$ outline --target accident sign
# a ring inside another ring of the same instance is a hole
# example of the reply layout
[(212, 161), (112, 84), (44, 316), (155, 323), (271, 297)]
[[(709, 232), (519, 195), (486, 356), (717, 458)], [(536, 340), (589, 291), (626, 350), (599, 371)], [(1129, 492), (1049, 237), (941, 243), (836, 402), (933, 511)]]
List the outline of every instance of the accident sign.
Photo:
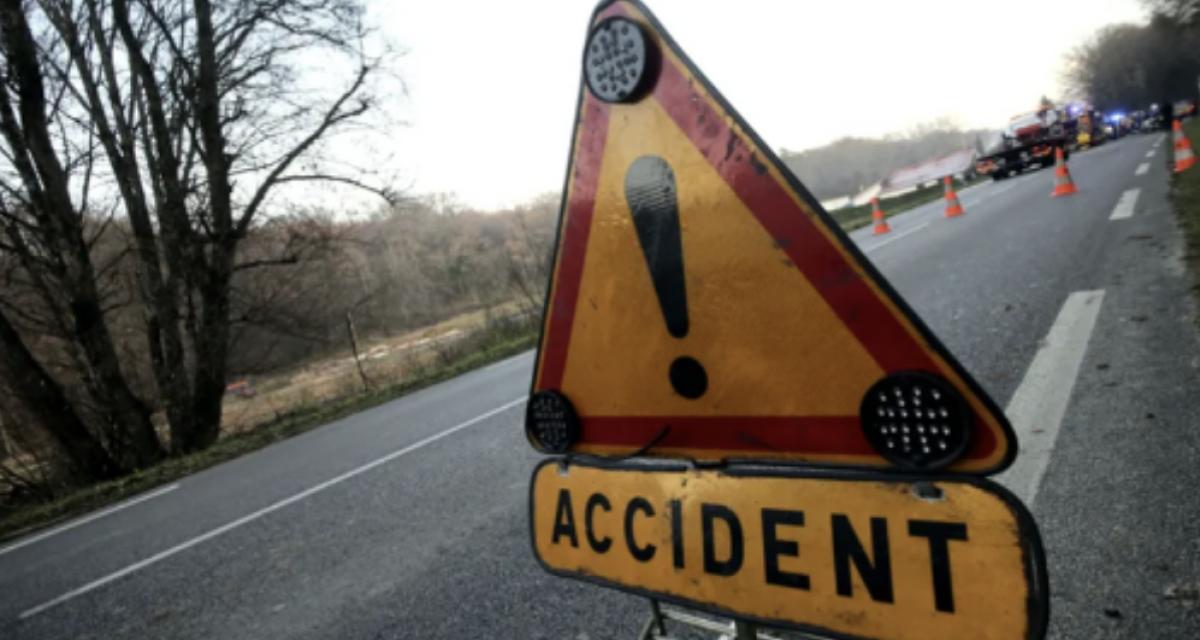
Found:
[(986, 480), (968, 478), (925, 480), (878, 474), (848, 476), (774, 472), (770, 475), (629, 466), (605, 469), (548, 459), (534, 471), (530, 501), (534, 554), (549, 571), (736, 617), (842, 637), (899, 640), (945, 638), (1012, 640), (1043, 637), (1047, 612), (1047, 582), (1040, 540), (1030, 515), (1012, 495)]
[(583, 60), (583, 76), (552, 277), (527, 418), (527, 434), (539, 451), (619, 455), (642, 454), (710, 460), (745, 458), (990, 473), (1006, 467), (1016, 451), (1007, 420), (812, 197), (688, 59), (642, 4), (620, 0), (600, 5), (592, 21)]

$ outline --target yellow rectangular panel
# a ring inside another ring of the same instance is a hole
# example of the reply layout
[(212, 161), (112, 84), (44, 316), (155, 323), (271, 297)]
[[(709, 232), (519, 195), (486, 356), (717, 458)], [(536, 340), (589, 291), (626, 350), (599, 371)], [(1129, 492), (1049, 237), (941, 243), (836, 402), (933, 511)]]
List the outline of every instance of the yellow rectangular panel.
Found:
[(605, 468), (548, 460), (536, 467), (531, 486), (532, 546), (541, 564), (553, 573), (648, 595), (744, 619), (844, 637), (884, 640), (926, 640), (930, 638), (968, 638), (974, 640), (1017, 640), (1044, 636), (1047, 606), (1046, 572), (1036, 525), (1021, 503), (999, 486), (982, 479), (926, 479), (864, 474), (676, 469), (638, 465)]

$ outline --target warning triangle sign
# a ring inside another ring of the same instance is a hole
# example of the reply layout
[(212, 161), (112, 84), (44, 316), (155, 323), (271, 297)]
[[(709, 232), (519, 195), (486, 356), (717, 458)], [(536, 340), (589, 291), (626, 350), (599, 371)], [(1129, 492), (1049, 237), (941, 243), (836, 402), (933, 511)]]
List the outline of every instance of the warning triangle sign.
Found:
[(654, 455), (704, 460), (765, 459), (838, 465), (992, 473), (1007, 467), (1016, 452), (1015, 437), (1003, 414), (938, 341), (814, 199), (688, 59), (644, 6), (629, 0), (601, 3), (593, 17), (583, 60), (584, 70), (551, 281), (525, 428), (538, 450), (611, 456)]

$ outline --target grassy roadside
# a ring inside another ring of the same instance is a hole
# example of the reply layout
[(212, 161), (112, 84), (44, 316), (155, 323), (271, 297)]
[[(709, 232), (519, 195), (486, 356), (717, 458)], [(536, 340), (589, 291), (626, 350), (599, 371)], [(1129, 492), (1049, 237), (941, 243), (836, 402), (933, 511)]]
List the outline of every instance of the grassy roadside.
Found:
[[(881, 202), (881, 206), (888, 218), (916, 207), (941, 199), (944, 194), (944, 187), (940, 184), (921, 188), (898, 197), (885, 200)], [(847, 232), (869, 225), (872, 221), (871, 215), (872, 209), (870, 204), (846, 208), (831, 212), (831, 216)], [(956, 181), (954, 186), (956, 191), (986, 180), (986, 178), (978, 178), (968, 182)]]
[[(1194, 277), (1194, 282), (1200, 283), (1200, 165), (1192, 168), (1180, 174), (1174, 174), (1172, 178), (1171, 198), (1187, 243), (1186, 261)], [(1184, 125), (1185, 133), (1191, 142), (1195, 152), (1200, 139), (1200, 118), (1193, 118)], [(1200, 298), (1200, 284), (1194, 286), (1193, 292)], [(1173, 155), (1170, 159), (1172, 171), (1174, 166)], [(1166, 144), (1172, 144), (1169, 136)]]
[(534, 346), (537, 333), (506, 331), (484, 336), (458, 350), (455, 354), (399, 383), (287, 415), (259, 428), (224, 438), (207, 450), (183, 457), (173, 458), (129, 476), (82, 489), (51, 502), (25, 506), (0, 514), (0, 541), (100, 508), (317, 427), (375, 406), (521, 352)]

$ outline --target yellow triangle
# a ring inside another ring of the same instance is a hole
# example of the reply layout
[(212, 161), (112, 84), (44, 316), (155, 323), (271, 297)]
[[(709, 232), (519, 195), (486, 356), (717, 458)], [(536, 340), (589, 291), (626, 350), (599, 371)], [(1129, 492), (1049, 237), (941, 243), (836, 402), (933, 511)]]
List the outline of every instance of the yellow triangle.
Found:
[[(751, 213), (655, 100), (644, 100), (621, 109), (618, 121), (611, 122), (596, 198), (568, 356), (561, 389), (584, 415), (633, 416), (857, 415), (862, 393), (884, 373)], [(633, 224), (624, 189), (625, 172), (632, 162), (643, 155), (661, 156), (674, 171), (677, 185), (690, 325), (689, 335), (679, 340), (668, 333)], [(701, 398), (690, 400), (674, 392), (668, 379), (668, 367), (680, 355), (697, 359), (708, 373), (709, 388)]]
[(928, 469), (947, 465), (959, 472), (994, 473), (1009, 465), (1016, 452), (1015, 437), (1003, 414), (888, 285), (853, 244), (637, 1), (611, 0), (596, 8), (585, 56), (585, 67), (554, 267), (526, 427), (534, 446), (546, 451), (677, 456), (708, 460), (754, 458)]

